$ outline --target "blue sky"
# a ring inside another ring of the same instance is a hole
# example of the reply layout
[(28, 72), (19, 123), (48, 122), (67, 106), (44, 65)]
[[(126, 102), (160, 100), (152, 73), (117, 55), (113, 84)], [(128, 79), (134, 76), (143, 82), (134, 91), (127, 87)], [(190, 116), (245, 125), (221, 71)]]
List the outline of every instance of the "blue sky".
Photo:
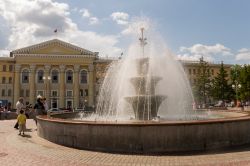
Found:
[[(154, 28), (164, 40), (169, 48), (179, 59), (188, 60), (198, 60), (201, 56), (210, 61), (216, 63), (222, 61), (226, 63), (250, 63), (250, 0), (144, 0), (53, 0), (1, 0), (0, 5), (0, 54), (4, 55), (10, 50), (37, 43), (57, 37), (58, 38), (78, 45), (87, 49), (100, 52), (100, 56), (119, 56), (121, 52), (126, 52), (127, 47), (131, 43), (129, 35), (132, 34), (139, 22), (143, 22), (147, 18), (154, 26)], [(55, 28), (59, 29), (57, 35), (52, 33)]]

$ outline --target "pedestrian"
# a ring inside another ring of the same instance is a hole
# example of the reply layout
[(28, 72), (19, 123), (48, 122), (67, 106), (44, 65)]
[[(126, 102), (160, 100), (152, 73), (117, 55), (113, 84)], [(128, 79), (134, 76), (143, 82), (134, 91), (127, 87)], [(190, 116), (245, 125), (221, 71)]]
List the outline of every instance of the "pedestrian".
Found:
[(49, 106), (48, 108), (48, 104), (45, 97), (44, 97), (42, 101), (43, 101), (45, 111), (48, 112)]
[[(19, 115), (21, 110), (24, 108), (24, 104), (23, 103), (24, 101), (22, 97), (20, 97), (16, 104), (16, 111), (17, 115)], [(17, 121), (14, 127), (14, 128), (18, 129), (18, 123)]]
[(20, 114), (18, 115), (17, 120), (19, 127), (19, 135), (21, 135), (21, 132), (24, 137), (24, 132), (26, 128), (26, 117), (23, 110), (20, 110)]
[(36, 116), (41, 115), (46, 115), (46, 113), (44, 105), (42, 100), (42, 96), (39, 95), (37, 98), (37, 101), (35, 105), (34, 104), (35, 114), (34, 119), (36, 123), (37, 126), (37, 120)]
[(8, 112), (8, 108), (9, 107), (5, 106), (3, 111), (4, 115), (4, 118), (7, 119)]

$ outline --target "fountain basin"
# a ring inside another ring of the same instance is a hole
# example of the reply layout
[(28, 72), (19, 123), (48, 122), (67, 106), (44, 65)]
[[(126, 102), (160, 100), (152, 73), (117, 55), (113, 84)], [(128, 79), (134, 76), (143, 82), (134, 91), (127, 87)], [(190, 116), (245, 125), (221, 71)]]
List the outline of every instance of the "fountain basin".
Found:
[(248, 114), (240, 113), (232, 113), (230, 114), (223, 112), (228, 117), (221, 119), (198, 120), (194, 121), (164, 121), (160, 122), (148, 121), (126, 122), (114, 122), (82, 121), (70, 120), (65, 118), (77, 116), (77, 113), (68, 113), (53, 115), (51, 119), (46, 116), (40, 116), (37, 118), (38, 122), (37, 126), (38, 130), (38, 135), (43, 138), (55, 143), (70, 147), (81, 149), (97, 151), (131, 153), (151, 154), (190, 151), (200, 151), (230, 147), (248, 144), (250, 143), (250, 117)]
[(125, 97), (125, 100), (131, 104), (133, 108), (135, 116), (135, 119), (142, 120), (153, 120), (151, 119), (157, 117), (158, 110), (160, 105), (162, 102), (166, 97), (167, 96), (159, 95), (137, 95), (139, 96), (135, 96)]

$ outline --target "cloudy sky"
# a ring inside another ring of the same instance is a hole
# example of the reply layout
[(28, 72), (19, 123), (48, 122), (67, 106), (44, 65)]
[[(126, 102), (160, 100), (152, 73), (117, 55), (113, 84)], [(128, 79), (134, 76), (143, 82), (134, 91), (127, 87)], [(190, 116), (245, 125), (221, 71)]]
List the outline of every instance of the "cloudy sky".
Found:
[[(250, 0), (125, 0), (22, 0), (0, 0), (0, 56), (5, 56), (9, 54), (9, 51), (52, 39), (57, 38), (72, 43), (89, 50), (99, 52), (99, 56), (119, 56), (123, 51), (126, 56), (126, 51), (131, 41), (131, 34), (137, 34), (140, 26), (150, 26), (160, 35), (170, 50), (175, 54), (177, 58), (185, 60), (198, 60), (202, 55), (208, 60), (216, 63), (222, 61), (229, 63), (250, 64)], [(58, 33), (53, 33), (56, 28)]]

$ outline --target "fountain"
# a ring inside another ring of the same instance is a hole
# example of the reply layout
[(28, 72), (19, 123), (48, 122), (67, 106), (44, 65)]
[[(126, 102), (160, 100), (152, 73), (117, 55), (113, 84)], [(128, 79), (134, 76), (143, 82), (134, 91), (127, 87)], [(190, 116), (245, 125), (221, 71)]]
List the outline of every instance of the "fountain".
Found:
[(133, 85), (136, 92), (136, 96), (132, 96), (124, 98), (132, 105), (134, 112), (136, 121), (137, 120), (152, 120), (152, 119), (157, 117), (157, 113), (160, 105), (161, 103), (165, 98), (165, 96), (161, 95), (155, 95), (155, 88), (157, 84), (161, 79), (162, 78), (150, 75), (149, 74), (149, 59), (148, 57), (144, 57), (144, 47), (146, 44), (146, 40), (144, 37), (143, 32), (144, 28), (141, 28), (142, 37), (140, 38), (141, 44), (143, 51), (143, 57), (135, 60), (136, 62), (136, 67), (138, 75), (137, 77), (134, 77), (130, 80)]
[[(96, 112), (91, 115), (84, 116), (80, 112), (54, 114), (49, 117), (45, 116), (38, 117), (38, 135), (52, 142), (71, 147), (82, 149), (111, 152), (152, 154), (187, 151), (217, 149), (222, 148), (248, 144), (250, 143), (250, 117), (245, 113), (217, 111), (201, 112), (192, 109), (193, 96), (184, 71), (180, 64), (169, 54), (166, 56), (161, 56), (153, 50), (145, 50), (146, 40), (144, 37), (144, 29), (141, 28), (140, 46), (141, 50), (140, 56), (134, 56), (139, 54), (134, 52), (127, 57), (119, 61), (114, 62), (110, 67), (105, 78), (100, 91)], [(151, 45), (155, 44), (152, 41)]]

